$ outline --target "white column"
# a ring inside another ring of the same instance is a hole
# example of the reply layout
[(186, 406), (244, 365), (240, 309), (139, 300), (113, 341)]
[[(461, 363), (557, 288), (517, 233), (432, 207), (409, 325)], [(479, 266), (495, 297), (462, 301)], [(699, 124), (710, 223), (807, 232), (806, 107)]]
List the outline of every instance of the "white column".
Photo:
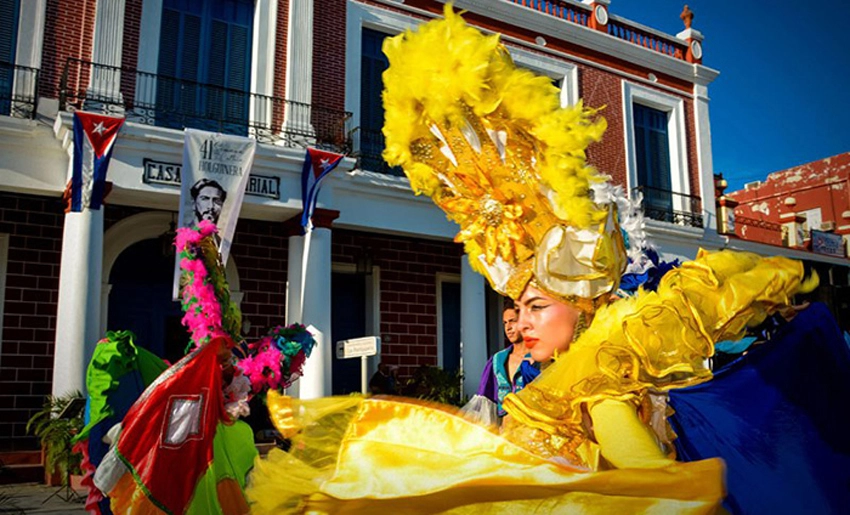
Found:
[(462, 263), (461, 280), (461, 363), (463, 375), (463, 394), (467, 396), (473, 396), (477, 391), (481, 374), (487, 360), (486, 325), (486, 306), (484, 277), (474, 271), (469, 264), (468, 260), (465, 256), (461, 259)]
[(286, 83), (285, 100), (299, 104), (287, 104), (283, 130), (294, 132), (298, 134), (312, 134), (312, 127), (310, 121), (310, 105), (312, 101), (313, 27), (313, 0), (291, 0), (289, 6), (289, 13), (287, 42)]
[[(286, 319), (288, 324), (297, 322), (315, 328), (314, 335), (316, 344), (304, 367), (303, 377), (289, 390), (288, 394), (304, 399), (316, 398), (332, 395), (332, 375), (333, 343), (331, 329), (331, 230), (326, 228), (315, 228), (310, 237), (309, 252), (307, 260), (306, 276), (302, 277), (303, 253), (306, 237), (302, 236), (289, 236), (289, 252)], [(301, 304), (301, 290), (302, 280), (306, 285), (304, 296), (303, 311)]]
[[(46, 0), (33, 0), (20, 3), (18, 26), (17, 46), (15, 64), (35, 69), (40, 69), (43, 50), (44, 28), (46, 13)], [(38, 100), (37, 81), (36, 72), (20, 70), (13, 73), (14, 84), (12, 89), (18, 94), (29, 96)], [(37, 105), (47, 117), (54, 118), (56, 114), (55, 106), (51, 112), (47, 106), (55, 101), (58, 107), (58, 101), (45, 99), (38, 101)], [(24, 109), (28, 107), (15, 102), (13, 109)]]
[[(123, 103), (120, 89), (121, 75), (120, 69), (122, 56), (125, 0), (97, 0), (92, 60), (95, 65), (92, 71), (92, 78), (88, 93), (89, 97)], [(101, 67), (96, 65), (102, 65), (110, 68)]]
[(717, 228), (716, 205), (713, 171), (712, 149), (709, 114), (709, 107), (708, 86), (696, 84), (694, 88), (694, 104), (696, 135), (696, 149), (700, 180), (700, 189), (705, 228)]
[(60, 274), (52, 393), (57, 396), (66, 394), (74, 390), (85, 391), (85, 373), (95, 345), (101, 337), (101, 327), (100, 313), (102, 289), (103, 223), (103, 210), (84, 209), (82, 213), (72, 212), (65, 216)]
[(271, 127), (274, 108), (274, 102), (265, 98), (274, 96), (276, 37), (276, 32), (278, 12), (278, 0), (256, 0), (255, 5), (252, 53), (252, 79), (251, 92), (261, 96), (252, 95), (250, 111), (252, 115), (252, 124), (256, 127), (263, 127), (263, 131), (266, 132), (266, 128), (276, 130)]

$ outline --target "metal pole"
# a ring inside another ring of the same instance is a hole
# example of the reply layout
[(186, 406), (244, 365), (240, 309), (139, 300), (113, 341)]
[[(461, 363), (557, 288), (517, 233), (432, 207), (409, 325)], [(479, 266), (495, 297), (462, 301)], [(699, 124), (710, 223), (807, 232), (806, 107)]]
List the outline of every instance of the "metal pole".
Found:
[(361, 356), (361, 386), (362, 394), (366, 395), (368, 392), (368, 362), (367, 364), (368, 356)]

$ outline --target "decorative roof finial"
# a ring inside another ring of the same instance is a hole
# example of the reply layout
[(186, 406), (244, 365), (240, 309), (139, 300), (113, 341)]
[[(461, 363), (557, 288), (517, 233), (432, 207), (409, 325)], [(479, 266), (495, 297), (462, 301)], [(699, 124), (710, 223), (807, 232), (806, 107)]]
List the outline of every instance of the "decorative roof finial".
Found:
[(681, 12), (680, 17), (683, 21), (686, 29), (691, 29), (692, 21), (694, 17), (694, 13), (690, 10), (687, 4), (685, 4), (682, 13)]

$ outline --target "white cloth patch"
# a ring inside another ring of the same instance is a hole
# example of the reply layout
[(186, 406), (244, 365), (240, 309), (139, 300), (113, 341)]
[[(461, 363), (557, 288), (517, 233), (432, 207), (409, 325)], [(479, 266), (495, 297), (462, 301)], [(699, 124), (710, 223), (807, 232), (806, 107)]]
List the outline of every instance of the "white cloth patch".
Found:
[(170, 398), (167, 413), (166, 426), (162, 443), (163, 447), (176, 447), (189, 440), (197, 440), (203, 438), (203, 414), (205, 406), (204, 395), (189, 395)]

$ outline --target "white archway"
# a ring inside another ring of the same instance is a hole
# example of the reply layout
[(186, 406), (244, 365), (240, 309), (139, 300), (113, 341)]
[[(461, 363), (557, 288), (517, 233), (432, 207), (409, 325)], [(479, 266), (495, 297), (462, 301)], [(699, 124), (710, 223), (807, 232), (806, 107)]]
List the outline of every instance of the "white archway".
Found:
[[(162, 211), (151, 211), (131, 216), (116, 223), (104, 233), (101, 302), (101, 321), (100, 334), (105, 334), (108, 317), (109, 296), (111, 288), (109, 278), (113, 267), (119, 255), (132, 245), (144, 240), (158, 238), (169, 229), (169, 224), (177, 217), (173, 213)], [(241, 291), (238, 272), (234, 259), (231, 254), (225, 267), (225, 275), (230, 287), (232, 300), (240, 307), (243, 295)]]

